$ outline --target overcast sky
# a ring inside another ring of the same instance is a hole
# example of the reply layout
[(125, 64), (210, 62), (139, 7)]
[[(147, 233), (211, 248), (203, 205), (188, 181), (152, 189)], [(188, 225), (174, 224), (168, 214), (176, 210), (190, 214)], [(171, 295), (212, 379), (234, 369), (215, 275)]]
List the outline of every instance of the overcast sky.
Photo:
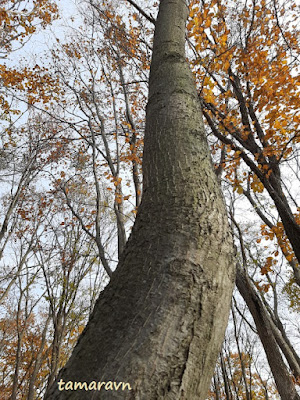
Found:
[(77, 7), (78, 0), (58, 0), (57, 2), (60, 12), (60, 18), (56, 20), (49, 26), (44, 29), (38, 28), (36, 33), (31, 36), (29, 40), (22, 49), (16, 51), (10, 54), (6, 62), (17, 66), (21, 61), (23, 65), (25, 62), (20, 60), (28, 59), (28, 65), (39, 61), (40, 57), (45, 63), (45, 53), (53, 46), (56, 41), (56, 38), (63, 39), (69, 27), (78, 25), (80, 20)]

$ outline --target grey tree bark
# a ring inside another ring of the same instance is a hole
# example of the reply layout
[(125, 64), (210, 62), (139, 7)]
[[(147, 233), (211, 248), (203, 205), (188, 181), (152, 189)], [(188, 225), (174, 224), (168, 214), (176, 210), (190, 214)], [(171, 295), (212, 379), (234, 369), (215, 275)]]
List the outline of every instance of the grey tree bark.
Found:
[(251, 282), (242, 267), (238, 267), (236, 280), (237, 288), (244, 299), (251, 313), (257, 329), (259, 336), (264, 348), (278, 391), (282, 400), (300, 400), (300, 396), (298, 394), (292, 381), (291, 376), (284, 362), (278, 346), (277, 339), (272, 328), (272, 321), (265, 308), (261, 300), (255, 291)]
[[(223, 339), (228, 317), (234, 281), (234, 251), (224, 203), (211, 161), (193, 78), (185, 58), (185, 26), (188, 10), (185, 0), (161, 0), (156, 25), (149, 85), (150, 89), (147, 110), (143, 166), (144, 174), (144, 192), (134, 227), (118, 266), (109, 283), (98, 299), (91, 317), (70, 359), (60, 374), (46, 398), (51, 399), (139, 399), (143, 400), (172, 399), (200, 400), (205, 399)], [(60, 390), (58, 382), (104, 382), (113, 381), (130, 383), (132, 390)]]

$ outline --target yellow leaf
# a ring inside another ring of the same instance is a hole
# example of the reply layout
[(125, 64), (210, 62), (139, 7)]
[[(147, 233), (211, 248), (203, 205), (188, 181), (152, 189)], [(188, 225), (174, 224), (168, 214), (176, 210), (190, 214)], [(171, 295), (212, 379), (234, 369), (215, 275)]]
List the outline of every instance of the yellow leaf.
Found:
[(242, 194), (243, 192), (243, 187), (239, 185), (237, 188), (237, 192), (238, 194)]

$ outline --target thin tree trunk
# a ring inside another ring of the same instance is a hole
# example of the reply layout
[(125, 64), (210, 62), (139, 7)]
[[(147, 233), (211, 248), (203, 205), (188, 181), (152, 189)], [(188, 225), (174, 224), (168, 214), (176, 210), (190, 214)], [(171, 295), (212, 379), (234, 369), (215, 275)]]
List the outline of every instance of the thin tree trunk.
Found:
[(55, 318), (54, 327), (54, 335), (52, 343), (51, 361), (50, 368), (50, 374), (48, 378), (48, 382), (47, 389), (48, 391), (49, 388), (55, 380), (56, 377), (58, 372), (59, 366), (59, 359), (62, 341), (64, 331), (63, 324), (63, 317), (61, 313), (59, 313), (53, 318)]
[[(149, 85), (150, 89), (146, 120), (145, 146), (143, 159), (144, 183), (143, 197), (132, 233), (110, 282), (98, 299), (91, 317), (71, 357), (46, 398), (52, 400), (77, 399), (139, 399), (146, 400), (173, 399), (200, 400), (206, 398), (227, 323), (234, 280), (233, 246), (224, 203), (211, 161), (193, 78), (185, 58), (185, 26), (188, 10), (185, 0), (161, 0), (155, 35)], [(129, 382), (132, 390), (94, 390), (90, 392), (83, 390), (63, 390), (62, 382), (87, 382)]]
[(296, 380), (300, 375), (300, 361), (299, 357), (288, 338), (285, 331), (283, 326), (278, 316), (277, 312), (272, 312), (272, 311), (263, 296), (261, 296), (262, 304), (263, 302), (266, 312), (269, 317), (270, 324), (274, 337), (284, 356)]
[(244, 384), (246, 400), (251, 400), (251, 396), (249, 391), (246, 373), (244, 359), (243, 361), (243, 356), (242, 352), (240, 348), (239, 341), (239, 336), (237, 331), (236, 320), (234, 310), (232, 306), (232, 317), (234, 328), (234, 333), (236, 344), (240, 362), (242, 376)]
[(13, 378), (12, 393), (10, 400), (17, 400), (18, 390), (19, 376), (21, 364), (21, 350), (24, 334), (24, 329), (23, 327), (21, 333), (18, 332), (18, 337), (17, 348), (15, 365), (15, 369)]
[(223, 355), (222, 351), (220, 354), (220, 358), (222, 374), (224, 383), (224, 388), (226, 396), (226, 400), (232, 400), (232, 394), (231, 396), (229, 381), (223, 356)]
[(33, 372), (30, 378), (28, 391), (27, 400), (34, 400), (36, 395), (35, 388), (35, 384), (38, 374), (40, 368), (42, 364), (43, 358), (43, 352), (45, 347), (46, 341), (46, 337), (49, 324), (50, 320), (51, 320), (51, 316), (48, 316), (47, 320), (46, 320), (44, 328), (43, 327), (42, 337), (40, 349), (38, 351), (36, 358), (34, 367)]
[(221, 399), (220, 394), (219, 385), (219, 381), (217, 381), (216, 374), (214, 374), (213, 379), (214, 384), (214, 388), (215, 400), (219, 400)]
[(300, 377), (300, 362), (299, 357), (290, 341), (289, 340), (287, 336), (281, 321), (277, 321), (276, 320), (277, 326), (273, 320), (272, 322), (272, 328), (275, 338), (285, 357), (296, 379)]
[(297, 393), (288, 370), (283, 360), (271, 327), (270, 318), (261, 300), (255, 291), (249, 279), (240, 267), (237, 270), (237, 278), (236, 280), (238, 289), (245, 301), (253, 317), (257, 330), (265, 351), (273, 375), (276, 383), (277, 388), (282, 400), (300, 400), (300, 397)]

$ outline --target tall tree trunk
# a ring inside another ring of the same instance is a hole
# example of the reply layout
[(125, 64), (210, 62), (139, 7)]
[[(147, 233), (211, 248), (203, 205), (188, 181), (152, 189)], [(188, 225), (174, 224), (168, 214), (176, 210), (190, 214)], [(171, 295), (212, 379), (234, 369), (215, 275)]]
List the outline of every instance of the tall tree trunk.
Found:
[(40, 347), (36, 355), (33, 371), (30, 377), (28, 388), (27, 400), (32, 400), (36, 399), (35, 383), (40, 369), (43, 361), (43, 353), (45, 348), (47, 331), (48, 331), (48, 327), (51, 319), (51, 316), (49, 315), (45, 323), (42, 333), (42, 335)]
[(224, 388), (226, 396), (226, 400), (232, 400), (232, 394), (230, 388), (228, 376), (224, 360), (223, 354), (221, 351), (220, 356), (220, 360), (222, 373), (224, 385)]
[[(150, 76), (150, 89), (147, 110), (144, 156), (144, 192), (134, 227), (118, 266), (109, 284), (100, 295), (88, 324), (81, 337), (69, 361), (61, 372), (46, 399), (146, 399), (175, 399), (198, 400), (205, 399), (209, 387), (227, 323), (234, 280), (233, 246), (222, 195), (212, 166), (193, 78), (185, 59), (185, 26), (188, 10), (185, 0), (161, 0), (156, 27)], [(85, 382), (98, 381), (129, 382), (133, 390), (105, 390), (89, 392), (82, 390), (59, 390), (58, 384), (69, 381)]]
[(284, 362), (272, 330), (271, 320), (261, 300), (255, 291), (245, 272), (244, 272), (240, 266), (237, 270), (237, 276), (236, 281), (238, 289), (245, 301), (253, 317), (257, 330), (265, 351), (273, 375), (275, 380), (278, 391), (282, 400), (300, 400), (300, 397), (297, 393), (289, 372)]
[(277, 318), (272, 320), (272, 329), (277, 342), (283, 353), (296, 379), (300, 377), (300, 359), (289, 339), (287, 336), (285, 329), (281, 321)]

